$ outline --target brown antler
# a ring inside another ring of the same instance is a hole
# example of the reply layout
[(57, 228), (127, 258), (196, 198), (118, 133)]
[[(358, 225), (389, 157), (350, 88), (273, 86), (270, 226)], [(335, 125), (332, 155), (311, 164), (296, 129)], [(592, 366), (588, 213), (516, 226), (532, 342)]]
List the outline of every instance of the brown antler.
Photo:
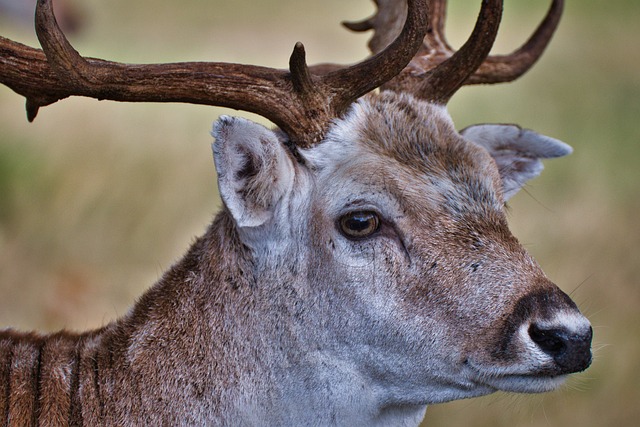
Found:
[(253, 112), (271, 120), (289, 135), (291, 142), (301, 146), (308, 146), (320, 140), (331, 120), (339, 115), (357, 98), (381, 85), (398, 74), (413, 57), (426, 33), (426, 0), (409, 0), (409, 12), (402, 32), (391, 44), (363, 62), (319, 75), (312, 74), (305, 61), (303, 44), (297, 43), (290, 59), (290, 67), (288, 71), (248, 65), (198, 62), (163, 64), (133, 65), (82, 57), (69, 43), (57, 24), (52, 9), (51, 0), (39, 0), (36, 10), (36, 31), (42, 47), (42, 51), (0, 37), (0, 82), (27, 98), (27, 113), (29, 120), (34, 120), (39, 108), (73, 95), (128, 102), (180, 102), (228, 107)]
[[(463, 85), (472, 84), (508, 82), (517, 78), (526, 72), (538, 59), (548, 44), (559, 22), (563, 7), (563, 0), (554, 0), (545, 18), (527, 42), (520, 48), (509, 55), (487, 56), (495, 39), (502, 9), (502, 0), (484, 0), (474, 32), (457, 53), (449, 46), (444, 33), (446, 9), (446, 0), (430, 0), (428, 4), (429, 10), (429, 28), (420, 50), (402, 73), (384, 85), (384, 89), (410, 92), (421, 98), (444, 103)], [(357, 31), (376, 30), (369, 44), (370, 49), (375, 53), (385, 48), (398, 33), (407, 13), (406, 3), (395, 0), (374, 0), (378, 7), (377, 13), (372, 17), (362, 22), (344, 24), (351, 30)]]

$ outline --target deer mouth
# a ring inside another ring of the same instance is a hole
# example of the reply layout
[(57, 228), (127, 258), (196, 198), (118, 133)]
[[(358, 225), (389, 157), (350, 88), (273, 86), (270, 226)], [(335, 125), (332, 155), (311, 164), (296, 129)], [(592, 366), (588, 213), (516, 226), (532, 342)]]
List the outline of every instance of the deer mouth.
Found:
[(479, 383), (502, 391), (522, 393), (540, 393), (554, 390), (562, 385), (570, 374), (583, 371), (589, 367), (592, 359), (590, 349), (583, 349), (571, 357), (554, 354), (528, 353), (528, 358), (512, 365), (497, 366), (492, 364), (475, 363), (471, 360), (467, 360), (466, 364), (473, 373), (475, 380)]
[(579, 369), (566, 369), (559, 365), (554, 360), (547, 360), (541, 365), (537, 365), (542, 360), (536, 360), (535, 367), (526, 362), (509, 366), (504, 366), (498, 367), (494, 365), (485, 365), (481, 363), (475, 363), (468, 359), (466, 363), (477, 383), (487, 386), (499, 391), (522, 393), (541, 393), (555, 390), (563, 384), (570, 374), (586, 369), (590, 363), (590, 358), (589, 362), (585, 364)]
[(534, 373), (528, 374), (508, 374), (482, 373), (478, 372), (480, 382), (484, 385), (500, 391), (520, 393), (541, 393), (555, 390), (561, 386), (567, 380), (568, 374), (560, 375), (538, 374)]
[(591, 343), (592, 339), (592, 329), (589, 323), (579, 315), (564, 315), (553, 321), (523, 322), (515, 332), (509, 333), (510, 337), (503, 346), (498, 346), (496, 351), (490, 351), (488, 355), (485, 350), (465, 358), (462, 362), (467, 373), (467, 377), (479, 387), (486, 387), (496, 391), (523, 393), (540, 393), (555, 390), (562, 385), (570, 374), (584, 371), (589, 367), (592, 361)]

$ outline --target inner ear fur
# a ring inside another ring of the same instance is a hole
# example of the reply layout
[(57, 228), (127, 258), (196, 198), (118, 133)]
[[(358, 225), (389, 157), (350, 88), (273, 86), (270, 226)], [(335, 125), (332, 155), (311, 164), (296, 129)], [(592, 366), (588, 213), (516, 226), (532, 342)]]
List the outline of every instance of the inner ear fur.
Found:
[(218, 184), (221, 197), (239, 227), (256, 227), (264, 224), (272, 218), (275, 207), (290, 186), (293, 179), (294, 169), (292, 162), (285, 148), (275, 132), (263, 126), (242, 118), (222, 116), (214, 124), (212, 134), (215, 140), (212, 145), (214, 160), (218, 176)]

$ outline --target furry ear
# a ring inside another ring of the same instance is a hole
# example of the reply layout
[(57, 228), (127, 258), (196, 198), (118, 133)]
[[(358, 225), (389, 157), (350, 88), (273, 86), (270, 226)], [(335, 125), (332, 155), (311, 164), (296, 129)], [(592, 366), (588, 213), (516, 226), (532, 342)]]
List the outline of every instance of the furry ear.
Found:
[(560, 157), (570, 154), (573, 150), (570, 146), (560, 141), (514, 125), (490, 124), (478, 124), (466, 128), (459, 132), (466, 139), (486, 149), (496, 162), (503, 184), (503, 192), (505, 201), (517, 193), (527, 181), (539, 175), (543, 169), (543, 165), (540, 159)]
[(284, 147), (275, 133), (263, 126), (242, 118), (222, 116), (214, 124), (212, 134), (215, 140), (212, 146), (215, 164), (218, 176), (218, 184), (221, 197), (239, 227), (256, 227), (262, 225), (271, 219), (276, 205), (291, 185), (294, 173), (294, 167)]

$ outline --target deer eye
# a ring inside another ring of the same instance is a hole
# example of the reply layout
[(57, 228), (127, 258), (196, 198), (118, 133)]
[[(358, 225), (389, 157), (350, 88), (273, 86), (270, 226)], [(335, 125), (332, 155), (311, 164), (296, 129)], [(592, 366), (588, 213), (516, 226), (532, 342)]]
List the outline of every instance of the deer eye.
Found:
[(339, 220), (339, 227), (342, 233), (349, 238), (356, 239), (368, 237), (380, 229), (380, 219), (377, 213), (369, 211), (357, 211), (355, 212), (351, 212), (343, 216)]

